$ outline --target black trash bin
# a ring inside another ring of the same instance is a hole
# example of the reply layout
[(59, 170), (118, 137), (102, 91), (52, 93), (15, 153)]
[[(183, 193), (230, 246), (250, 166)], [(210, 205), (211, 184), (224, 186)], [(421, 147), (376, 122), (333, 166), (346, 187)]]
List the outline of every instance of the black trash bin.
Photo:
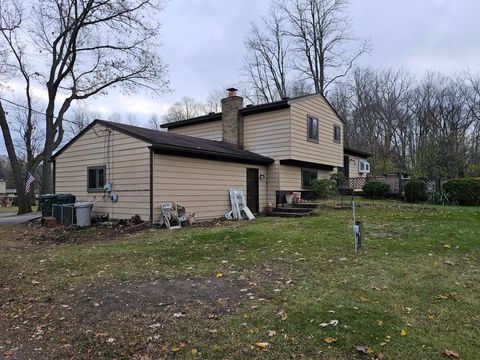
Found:
[(76, 199), (76, 198), (74, 195), (70, 194), (58, 194), (57, 193), (56, 198), (57, 196), (56, 203), (60, 205), (71, 204), (75, 203)]
[(76, 197), (71, 194), (45, 194), (40, 197), (40, 201), (42, 209), (42, 216), (47, 217), (53, 216), (53, 212), (52, 207), (55, 204), (63, 205), (75, 203)]
[(52, 205), (57, 203), (56, 202), (57, 198), (55, 194), (46, 194), (40, 196), (40, 202), (42, 210), (42, 215), (43, 217), (47, 217), (52, 216)]

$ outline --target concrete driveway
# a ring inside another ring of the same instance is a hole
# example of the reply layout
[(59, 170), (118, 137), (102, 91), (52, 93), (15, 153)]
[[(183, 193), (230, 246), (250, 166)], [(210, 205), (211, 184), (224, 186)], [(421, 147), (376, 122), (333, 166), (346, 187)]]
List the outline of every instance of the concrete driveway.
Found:
[(11, 224), (20, 224), (41, 217), (41, 213), (32, 213), (24, 215), (17, 216), (16, 213), (0, 213), (0, 225)]

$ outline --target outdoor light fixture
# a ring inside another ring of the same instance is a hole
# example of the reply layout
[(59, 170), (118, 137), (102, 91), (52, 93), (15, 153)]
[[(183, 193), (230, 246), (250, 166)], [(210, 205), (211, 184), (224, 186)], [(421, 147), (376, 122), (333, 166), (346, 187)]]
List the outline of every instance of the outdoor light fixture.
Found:
[(265, 179), (265, 175), (264, 174), (260, 174), (259, 177), (260, 181), (261, 180)]

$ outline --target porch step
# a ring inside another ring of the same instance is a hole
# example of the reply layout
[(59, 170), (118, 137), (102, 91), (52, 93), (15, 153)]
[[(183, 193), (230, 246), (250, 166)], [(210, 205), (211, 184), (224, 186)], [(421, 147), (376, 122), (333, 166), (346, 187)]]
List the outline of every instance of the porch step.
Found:
[(278, 212), (282, 212), (293, 213), (291, 212), (306, 213), (311, 212), (313, 209), (314, 208), (296, 207), (278, 207), (280, 208), (276, 208), (272, 211)]
[(314, 209), (318, 207), (318, 205), (314, 203), (295, 203), (293, 204), (288, 204), (288, 207), (297, 208), (303, 208)]

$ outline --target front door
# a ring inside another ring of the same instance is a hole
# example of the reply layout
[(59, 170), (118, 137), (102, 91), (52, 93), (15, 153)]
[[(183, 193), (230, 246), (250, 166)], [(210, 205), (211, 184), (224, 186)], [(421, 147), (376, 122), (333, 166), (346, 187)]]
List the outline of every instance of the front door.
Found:
[(255, 214), (259, 213), (259, 173), (258, 169), (248, 168), (246, 176), (247, 188), (247, 205), (250, 210)]
[(350, 165), (349, 156), (344, 156), (344, 163), (343, 170), (344, 174), (347, 179), (349, 178), (349, 167)]

